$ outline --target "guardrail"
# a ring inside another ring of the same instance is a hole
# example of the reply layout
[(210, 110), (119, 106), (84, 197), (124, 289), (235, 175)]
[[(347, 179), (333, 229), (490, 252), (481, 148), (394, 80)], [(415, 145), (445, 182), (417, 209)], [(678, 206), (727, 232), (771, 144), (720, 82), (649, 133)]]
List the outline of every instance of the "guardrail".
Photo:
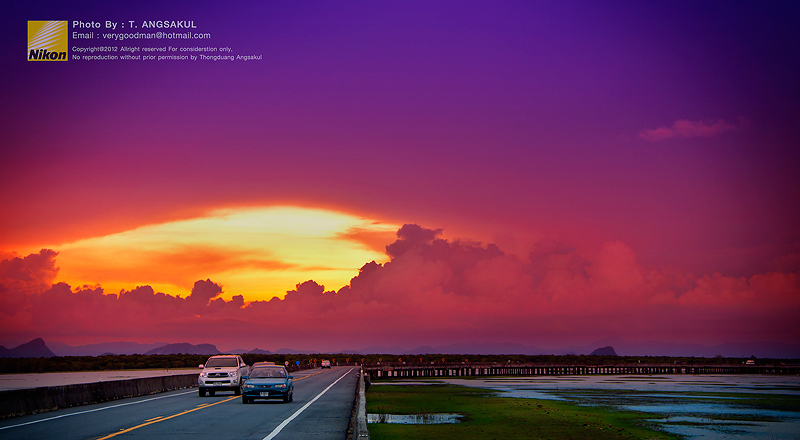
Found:
[(6, 418), (76, 406), (97, 403), (124, 398), (140, 396), (193, 387), (197, 386), (198, 373), (191, 374), (154, 377), (58, 386), (0, 391), (0, 418)]
[(570, 375), (667, 374), (800, 374), (800, 366), (759, 365), (685, 365), (679, 364), (657, 365), (629, 364), (603, 365), (528, 364), (489, 365), (485, 364), (417, 365), (370, 365), (362, 368), (374, 379), (426, 377), (481, 376), (507, 376)]

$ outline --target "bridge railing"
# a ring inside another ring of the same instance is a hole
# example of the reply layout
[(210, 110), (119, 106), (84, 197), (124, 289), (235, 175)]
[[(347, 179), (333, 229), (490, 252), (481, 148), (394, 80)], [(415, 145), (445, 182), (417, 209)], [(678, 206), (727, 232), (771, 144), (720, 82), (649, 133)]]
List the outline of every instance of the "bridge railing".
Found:
[(590, 375), (615, 375), (624, 374), (628, 375), (677, 374), (800, 374), (800, 366), (778, 365), (730, 365), (632, 364), (591, 365), (569, 364), (463, 364), (412, 365), (392, 364), (365, 364), (362, 369), (374, 379), (426, 377), (491, 376)]

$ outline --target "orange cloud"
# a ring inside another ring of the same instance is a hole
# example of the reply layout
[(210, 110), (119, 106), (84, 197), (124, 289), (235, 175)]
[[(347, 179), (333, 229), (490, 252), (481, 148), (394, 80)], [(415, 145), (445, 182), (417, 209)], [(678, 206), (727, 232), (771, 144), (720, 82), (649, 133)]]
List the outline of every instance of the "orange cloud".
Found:
[[(393, 241), (395, 234), (395, 229), (385, 228), (387, 229), (374, 229), (359, 227), (351, 227), (345, 232), (336, 234), (340, 238), (353, 241), (361, 244), (374, 251), (384, 253), (387, 244)], [(380, 227), (385, 227), (385, 225), (373, 225)]]
[(195, 279), (210, 277), (225, 280), (230, 289), (255, 299), (268, 299), (274, 296), (281, 296), (300, 279), (312, 278), (339, 287), (347, 284), (354, 270), (366, 261), (384, 259), (385, 246), (393, 240), (388, 231), (397, 230), (395, 226), (335, 211), (290, 207), (218, 209), (196, 218), (145, 226), (119, 233), (80, 240), (59, 246), (61, 267), (60, 280), (72, 285), (99, 284), (111, 291), (122, 291), (132, 285), (148, 284), (161, 291), (175, 295), (188, 288)]
[[(458, 342), (513, 342), (534, 345), (553, 340), (598, 340), (605, 337), (720, 343), (731, 341), (796, 341), (800, 336), (800, 286), (797, 273), (772, 272), (745, 277), (730, 277), (719, 274), (696, 276), (671, 268), (647, 269), (638, 264), (633, 250), (622, 242), (607, 242), (596, 252), (581, 256), (576, 249), (549, 240), (538, 243), (527, 259), (504, 252), (495, 245), (438, 238), (442, 231), (406, 224), (386, 251), (392, 257), (385, 263), (369, 262), (346, 285), (335, 292), (312, 280), (299, 283), (281, 299), (246, 301), (243, 295), (233, 295), (222, 285), (209, 279), (197, 281), (187, 297), (158, 293), (147, 285), (117, 294), (106, 294), (101, 287), (71, 287), (63, 282), (43, 289), (40, 282), (34, 289), (18, 279), (29, 273), (52, 273), (56, 254), (46, 251), (28, 261), (28, 271), (5, 270), (2, 298), (14, 298), (0, 326), (0, 334), (70, 341), (133, 340), (149, 342), (166, 338), (197, 343), (210, 342), (229, 347), (291, 348), (317, 350), (338, 350), (372, 345), (395, 346), (437, 345)], [(0, 264), (1, 269), (20, 262), (13, 257)]]

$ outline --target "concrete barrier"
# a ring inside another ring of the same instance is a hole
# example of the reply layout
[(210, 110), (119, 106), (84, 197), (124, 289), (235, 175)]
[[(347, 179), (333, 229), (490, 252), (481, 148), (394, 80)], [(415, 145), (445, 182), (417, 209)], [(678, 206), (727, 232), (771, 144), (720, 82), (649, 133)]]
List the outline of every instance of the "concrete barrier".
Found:
[[(367, 426), (366, 407), (366, 398), (365, 394), (366, 390), (364, 374), (363, 369), (360, 370), (359, 385), (359, 398), (358, 405), (357, 426), (356, 439), (361, 440), (369, 440), (370, 438)], [(370, 378), (367, 375), (367, 380)]]
[(76, 406), (104, 402), (119, 399), (146, 395), (185, 388), (196, 387), (198, 374), (177, 375), (70, 385), (0, 391), (0, 418), (6, 418)]
[[(351, 416), (350, 425), (348, 431), (347, 440), (369, 440), (370, 438), (367, 426), (366, 415), (366, 399), (365, 395), (366, 389), (364, 372), (362, 367), (359, 372), (359, 379), (357, 384), (353, 411)], [(369, 381), (369, 375), (365, 378)]]

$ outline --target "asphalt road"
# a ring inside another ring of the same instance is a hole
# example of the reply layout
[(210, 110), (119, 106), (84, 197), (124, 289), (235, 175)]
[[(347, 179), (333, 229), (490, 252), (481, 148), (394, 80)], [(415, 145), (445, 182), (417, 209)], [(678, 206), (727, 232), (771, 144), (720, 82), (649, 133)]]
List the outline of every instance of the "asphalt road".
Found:
[(115, 439), (145, 439), (157, 438), (202, 440), (241, 439), (275, 440), (296, 439), (345, 439), (353, 403), (358, 369), (351, 367), (336, 367), (329, 370), (309, 370), (293, 373), (295, 385), (293, 402), (285, 403), (279, 400), (258, 400), (245, 406), (240, 398), (231, 392), (219, 392), (213, 397), (200, 397), (196, 388), (72, 408), (4, 420), (0, 420), (0, 439), (30, 440), (58, 438), (64, 440)]

